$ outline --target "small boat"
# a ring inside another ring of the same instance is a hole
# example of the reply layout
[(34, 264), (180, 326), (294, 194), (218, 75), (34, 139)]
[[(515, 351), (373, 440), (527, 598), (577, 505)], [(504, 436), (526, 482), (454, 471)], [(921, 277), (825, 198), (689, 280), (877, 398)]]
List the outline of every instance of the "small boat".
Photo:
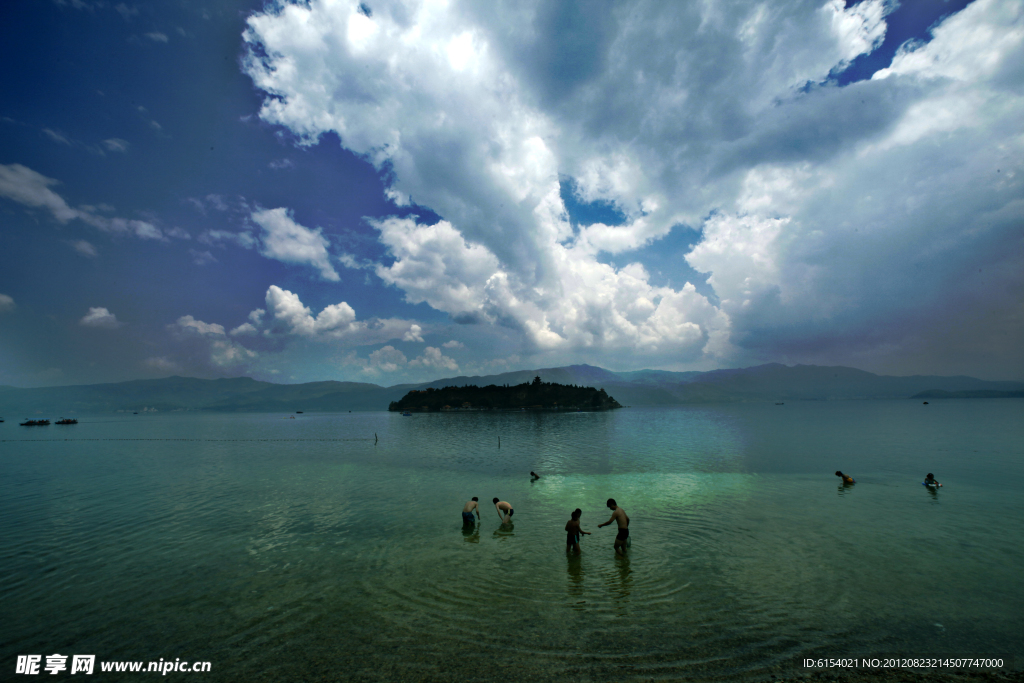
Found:
[(54, 424), (61, 425), (69, 425), (78, 424), (78, 420), (74, 419), (63, 418)]
[(303, 411), (296, 411), (296, 414), (303, 414)]
[(21, 426), (47, 426), (51, 424), (50, 420), (46, 419), (34, 420), (27, 420), (19, 425)]
[(784, 403), (780, 402), (776, 402), (775, 405), (784, 405)]
[(412, 413), (407, 411), (402, 413), (402, 416), (412, 416)]

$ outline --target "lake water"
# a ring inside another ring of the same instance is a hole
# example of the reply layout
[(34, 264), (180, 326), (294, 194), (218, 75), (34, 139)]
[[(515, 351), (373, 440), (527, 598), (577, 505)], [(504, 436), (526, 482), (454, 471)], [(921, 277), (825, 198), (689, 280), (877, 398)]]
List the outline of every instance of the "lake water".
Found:
[[(213, 668), (202, 680), (623, 680), (748, 678), (799, 670), (803, 657), (1016, 655), (1019, 667), (1024, 631), (1024, 456), (1024, 400), (863, 401), (624, 409), (605, 413), (392, 414), (216, 415), (190, 413), (82, 417), (75, 427), (22, 428), (12, 419), (0, 426), (0, 649), (6, 679), (18, 654), (95, 654), (98, 660), (206, 660)], [(632, 519), (629, 557), (616, 557), (605, 499), (615, 497)], [(583, 509), (583, 555), (566, 557), (563, 526), (576, 506)], [(483, 522), (464, 531), (459, 512), (472, 495), (481, 498)], [(503, 527), (489, 501), (496, 496), (514, 504), (514, 527)], [(919, 484), (929, 470), (945, 485), (935, 494)], [(857, 477), (853, 487), (840, 487), (836, 468)]]

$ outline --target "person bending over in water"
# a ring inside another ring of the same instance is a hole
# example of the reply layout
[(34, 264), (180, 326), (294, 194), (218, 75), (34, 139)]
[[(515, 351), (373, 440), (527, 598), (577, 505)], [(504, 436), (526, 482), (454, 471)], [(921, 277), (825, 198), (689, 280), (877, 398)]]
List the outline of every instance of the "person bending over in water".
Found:
[(937, 488), (942, 486), (942, 484), (936, 481), (932, 473), (928, 473), (925, 478), (923, 484), (928, 487)]
[[(474, 497), (465, 504), (462, 514), (463, 522), (464, 526), (473, 526), (480, 516), (478, 501), (478, 497)], [(473, 514), (474, 510), (477, 516), (475, 521)]]
[(612, 509), (612, 515), (609, 521), (598, 525), (599, 528), (605, 526), (610, 525), (613, 521), (617, 523), (618, 528), (618, 532), (613, 546), (617, 554), (626, 555), (626, 544), (629, 534), (628, 526), (630, 520), (624, 509), (618, 507), (614, 499), (609, 498), (606, 503), (608, 508)]
[(581, 553), (579, 542), (582, 534), (590, 535), (591, 532), (586, 532), (582, 530), (580, 525), (581, 509), (578, 508), (572, 512), (570, 521), (564, 526), (567, 533), (566, 544), (566, 548), (567, 552)]
[(841, 477), (843, 485), (851, 484), (855, 484), (855, 479), (850, 476), (843, 473), (837, 470), (834, 475)]
[(540, 475), (536, 474), (535, 472), (531, 471), (530, 473), (532, 481), (540, 478)]
[[(510, 522), (514, 511), (509, 502), (501, 501), (496, 497), (491, 501), (493, 502), (499, 515), (502, 519), (502, 523), (506, 524)], [(503, 515), (503, 511), (508, 514)]]

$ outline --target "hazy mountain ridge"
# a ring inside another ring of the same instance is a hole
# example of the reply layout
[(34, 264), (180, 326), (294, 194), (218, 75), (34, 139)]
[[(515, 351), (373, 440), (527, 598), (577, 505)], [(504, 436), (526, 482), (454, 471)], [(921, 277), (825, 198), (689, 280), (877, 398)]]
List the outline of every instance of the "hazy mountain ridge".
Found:
[(841, 366), (826, 366), (767, 364), (748, 368), (693, 372), (646, 370), (617, 373), (587, 364), (503, 373), (495, 375), (450, 377), (419, 384), (404, 384), (385, 387), (372, 383), (325, 381), (300, 384), (276, 384), (245, 377), (209, 380), (179, 377), (105, 384), (34, 388), (0, 387), (0, 414), (12, 419), (44, 413), (53, 416), (77, 413), (155, 410), (194, 410), (264, 412), (329, 412), (354, 410), (387, 410), (389, 403), (401, 399), (410, 389), (441, 388), (448, 386), (521, 384), (539, 376), (545, 382), (591, 386), (605, 391), (623, 405), (672, 405), (719, 402), (909, 398), (928, 392), (962, 398), (1007, 396), (1024, 391), (1024, 382), (982, 380), (963, 376), (886, 376)]

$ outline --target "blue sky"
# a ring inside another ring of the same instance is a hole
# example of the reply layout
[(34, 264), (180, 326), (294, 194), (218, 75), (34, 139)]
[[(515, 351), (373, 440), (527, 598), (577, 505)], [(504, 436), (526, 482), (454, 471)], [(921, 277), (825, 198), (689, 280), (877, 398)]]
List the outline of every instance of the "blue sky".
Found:
[(1024, 2), (1009, 0), (882, 2), (492, 2), (133, 2), (25, 0), (0, 5), (0, 310), (0, 384), (23, 386), (112, 381), (179, 374), (206, 377), (246, 375), (278, 382), (342, 379), (383, 384), (585, 362), (612, 369), (709, 369), (767, 362), (841, 364), (889, 374), (968, 374), (995, 379), (1024, 378), (1024, 153)]

